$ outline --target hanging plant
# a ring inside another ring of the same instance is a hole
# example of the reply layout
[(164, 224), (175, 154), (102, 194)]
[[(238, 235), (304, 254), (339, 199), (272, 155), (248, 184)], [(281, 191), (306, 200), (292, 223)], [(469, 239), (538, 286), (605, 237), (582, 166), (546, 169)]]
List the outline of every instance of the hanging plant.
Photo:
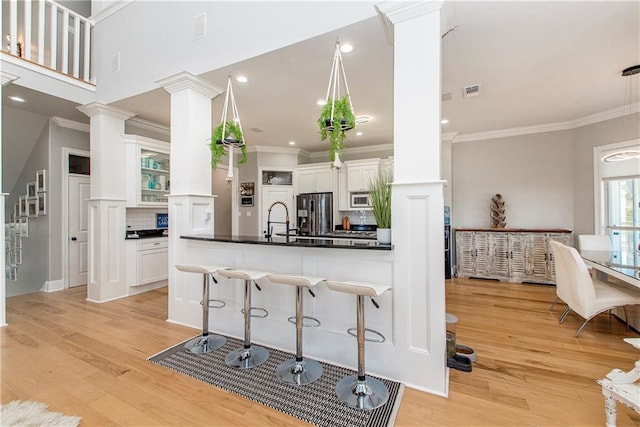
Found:
[(350, 105), (348, 97), (345, 96), (333, 102), (330, 98), (323, 108), (317, 122), (320, 128), (321, 140), (325, 141), (328, 137), (330, 142), (329, 155), (330, 162), (336, 162), (336, 155), (339, 156), (344, 146), (344, 141), (346, 138), (346, 132), (354, 128), (356, 123), (354, 115)]
[[(320, 129), (321, 140), (325, 141), (328, 137), (330, 142), (329, 154), (329, 158), (332, 163), (332, 167), (341, 167), (341, 154), (346, 136), (346, 132), (354, 128), (356, 123), (355, 117), (341, 55), (340, 47), (340, 43), (336, 42), (332, 67), (327, 91), (325, 104), (317, 121)], [(341, 79), (342, 79), (346, 95), (341, 96)]]
[[(210, 142), (211, 158), (211, 165), (213, 169), (216, 169), (222, 157), (228, 154), (229, 160), (229, 167), (226, 180), (229, 182), (233, 179), (233, 160), (234, 148), (241, 148), (241, 157), (238, 163), (243, 164), (247, 162), (247, 152), (240, 120), (231, 83), (231, 77), (229, 74), (228, 79), (226, 95), (220, 124), (213, 130)], [(229, 105), (231, 108), (231, 120), (227, 120)]]
[[(243, 164), (247, 163), (247, 153), (241, 128), (233, 122), (224, 122), (216, 127), (213, 131), (210, 145), (211, 153), (211, 165), (213, 169), (216, 169), (221, 158), (228, 154), (228, 147), (232, 148), (239, 146), (241, 150), (241, 157), (238, 163)], [(223, 131), (225, 135), (223, 139)]]

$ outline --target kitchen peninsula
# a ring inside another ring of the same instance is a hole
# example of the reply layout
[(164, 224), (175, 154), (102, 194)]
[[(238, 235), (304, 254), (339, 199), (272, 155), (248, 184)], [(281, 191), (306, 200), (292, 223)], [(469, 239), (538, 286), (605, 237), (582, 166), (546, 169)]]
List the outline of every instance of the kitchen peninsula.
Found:
[[(376, 298), (377, 308), (368, 300), (365, 305), (366, 328), (380, 331), (387, 339), (383, 344), (368, 344), (366, 363), (367, 372), (395, 379), (402, 377), (397, 370), (404, 368), (388, 361), (397, 359), (394, 338), (399, 331), (394, 330), (393, 255), (392, 245), (381, 245), (374, 241), (343, 239), (304, 239), (280, 237), (215, 236), (204, 234), (180, 235), (187, 254), (193, 254), (189, 259), (179, 259), (177, 263), (226, 266), (230, 268), (266, 271), (276, 274), (313, 276), (336, 280), (366, 282), (392, 286), (391, 290)], [(353, 368), (357, 359), (356, 339), (346, 332), (356, 323), (356, 302), (354, 296), (329, 290), (325, 285), (319, 285), (313, 289), (314, 296), (309, 292), (304, 292), (304, 315), (319, 319), (321, 326), (304, 329), (304, 352), (307, 357)], [(295, 353), (295, 326), (286, 320), (295, 313), (295, 292), (288, 286), (274, 284), (261, 278), (257, 283), (261, 290), (254, 288), (252, 295), (252, 306), (265, 308), (269, 314), (267, 318), (254, 318), (252, 325), (252, 342)], [(227, 304), (224, 308), (210, 310), (210, 324), (213, 331), (240, 338), (244, 330), (243, 317), (240, 311), (243, 304), (243, 286), (241, 282), (216, 276), (218, 284), (212, 286), (211, 298), (221, 299)], [(201, 314), (198, 297), (201, 287), (202, 278), (192, 274), (180, 275), (179, 285), (172, 291), (183, 295), (178, 298), (194, 299), (192, 306), (194, 325)]]

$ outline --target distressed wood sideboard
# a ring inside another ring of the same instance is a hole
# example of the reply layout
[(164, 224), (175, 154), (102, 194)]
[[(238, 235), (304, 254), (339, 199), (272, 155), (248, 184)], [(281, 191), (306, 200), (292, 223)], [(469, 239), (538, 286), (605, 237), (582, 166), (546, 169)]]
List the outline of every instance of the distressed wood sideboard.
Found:
[(473, 277), (520, 283), (529, 282), (551, 284), (555, 284), (555, 269), (552, 252), (549, 242), (555, 240), (567, 245), (571, 245), (572, 239), (571, 235), (572, 231), (567, 229), (487, 229), (457, 228), (455, 232), (457, 277), (464, 278)]

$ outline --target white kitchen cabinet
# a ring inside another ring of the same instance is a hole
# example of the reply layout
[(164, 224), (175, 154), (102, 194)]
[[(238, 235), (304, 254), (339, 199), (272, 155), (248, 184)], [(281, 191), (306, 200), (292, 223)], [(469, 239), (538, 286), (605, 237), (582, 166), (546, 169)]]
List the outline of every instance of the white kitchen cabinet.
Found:
[(168, 199), (170, 182), (170, 166), (169, 159), (170, 147), (169, 143), (135, 135), (124, 135), (126, 172), (126, 191), (127, 207), (166, 207)]
[(515, 282), (555, 283), (555, 267), (549, 241), (555, 240), (565, 244), (571, 244), (571, 230), (538, 230), (516, 229), (507, 230), (497, 229), (456, 229), (456, 238), (457, 276), (462, 278), (473, 277)]
[(351, 210), (350, 204), (349, 195), (347, 184), (347, 174), (346, 167), (342, 167), (338, 172), (338, 186), (337, 190), (338, 206), (338, 211), (346, 211)]
[(352, 161), (344, 162), (347, 170), (347, 190), (350, 192), (368, 192), (369, 188), (370, 182), (377, 177), (379, 169), (379, 159), (374, 160), (358, 161)]
[(157, 237), (159, 238), (131, 239), (127, 240), (127, 284), (130, 286), (139, 286), (168, 279), (168, 237)]
[(306, 165), (297, 167), (294, 171), (293, 175), (295, 194), (322, 192), (334, 192), (335, 190), (336, 173), (327, 162), (319, 165)]

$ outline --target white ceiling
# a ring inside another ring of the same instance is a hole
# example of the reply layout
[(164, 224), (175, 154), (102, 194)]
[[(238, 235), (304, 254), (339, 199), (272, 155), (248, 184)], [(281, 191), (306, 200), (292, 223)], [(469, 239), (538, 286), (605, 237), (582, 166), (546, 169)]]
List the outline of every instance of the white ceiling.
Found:
[[(640, 2), (544, 2), (446, 2), (443, 9), (443, 33), (448, 32), (442, 43), (442, 93), (451, 95), (451, 100), (442, 102), (442, 115), (451, 122), (442, 128), (444, 133), (466, 134), (569, 121), (638, 102), (640, 74), (632, 77), (621, 77), (621, 69), (640, 63)], [(311, 151), (322, 151), (328, 148), (328, 142), (320, 142), (316, 122), (320, 109), (315, 102), (325, 96), (336, 38), (355, 45), (354, 52), (342, 55), (356, 116), (369, 115), (372, 121), (359, 127), (364, 136), (349, 135), (347, 147), (392, 143), (393, 103), (393, 50), (377, 17), (341, 29), (201, 76), (219, 86), (225, 87), (227, 74), (246, 75), (250, 82), (243, 84), (234, 82), (234, 91), (248, 145), (289, 147), (288, 142), (294, 139), (296, 147)], [(115, 106), (137, 113), (140, 118), (169, 126), (170, 98), (164, 90), (158, 89), (116, 103)], [(480, 83), (480, 96), (463, 99), (463, 86)], [(223, 95), (213, 100), (213, 126), (220, 121)], [(58, 105), (56, 115), (67, 117), (67, 113), (78, 116)], [(48, 103), (40, 103), (23, 108), (42, 108)], [(260, 134), (248, 129), (261, 128)]]

